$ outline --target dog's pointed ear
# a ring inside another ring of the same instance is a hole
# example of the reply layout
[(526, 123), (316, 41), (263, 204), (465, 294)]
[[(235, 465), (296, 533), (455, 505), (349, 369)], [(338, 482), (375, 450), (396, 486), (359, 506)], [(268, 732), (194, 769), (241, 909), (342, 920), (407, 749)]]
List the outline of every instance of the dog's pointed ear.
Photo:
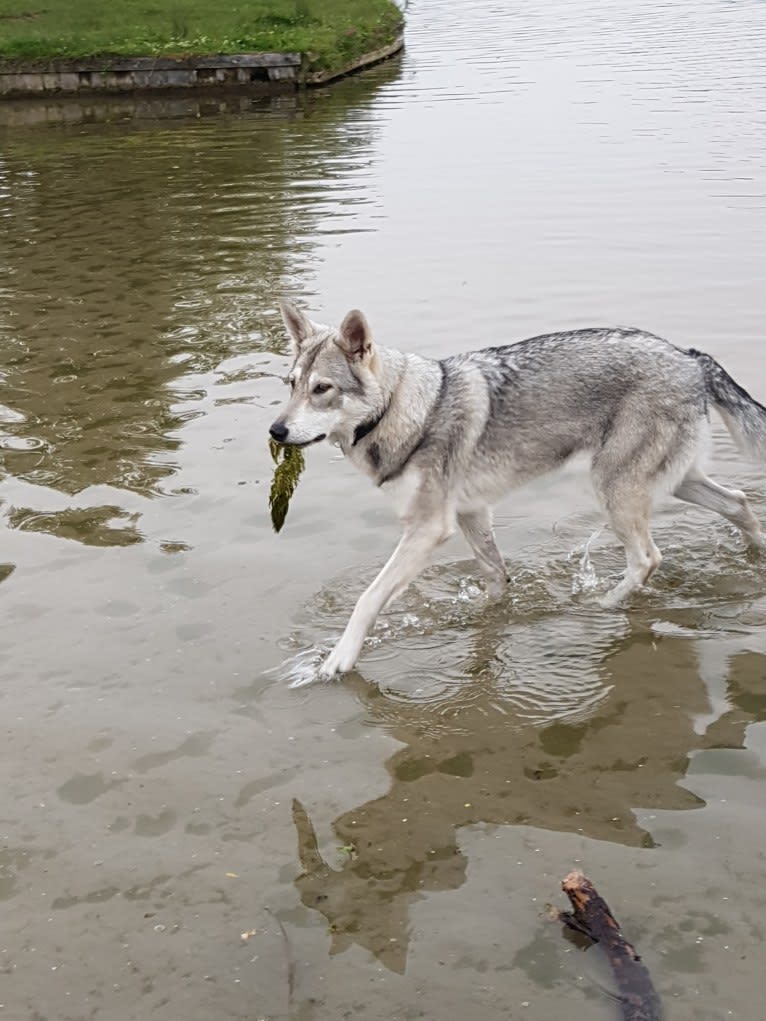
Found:
[(288, 301), (279, 301), (279, 307), (285, 326), (293, 344), (296, 353), (300, 352), (307, 340), (313, 333), (313, 324), (298, 308)]
[(373, 350), (373, 341), (371, 331), (366, 319), (360, 310), (352, 310), (345, 317), (340, 327), (338, 343), (349, 359), (362, 361), (369, 359)]

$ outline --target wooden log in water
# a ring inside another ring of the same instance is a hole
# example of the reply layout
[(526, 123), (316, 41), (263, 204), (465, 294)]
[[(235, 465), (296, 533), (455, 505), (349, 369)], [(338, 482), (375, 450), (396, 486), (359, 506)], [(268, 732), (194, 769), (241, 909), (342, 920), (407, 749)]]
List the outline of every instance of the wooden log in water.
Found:
[(613, 972), (618, 989), (623, 1021), (661, 1021), (662, 1009), (659, 997), (653, 985), (647, 969), (633, 946), (623, 935), (617, 922), (608, 906), (589, 880), (580, 871), (572, 871), (562, 882), (562, 889), (567, 894), (573, 909), (572, 913), (557, 913), (560, 920), (599, 943), (607, 956)]

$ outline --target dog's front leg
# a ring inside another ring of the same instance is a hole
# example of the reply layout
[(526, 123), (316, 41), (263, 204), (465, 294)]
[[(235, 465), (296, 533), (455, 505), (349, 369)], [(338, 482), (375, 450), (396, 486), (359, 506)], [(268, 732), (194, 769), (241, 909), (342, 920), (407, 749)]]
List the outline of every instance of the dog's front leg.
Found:
[(427, 565), (434, 550), (452, 534), (452, 527), (442, 518), (419, 522), (417, 526), (408, 528), (391, 557), (376, 578), (358, 600), (341, 639), (322, 665), (319, 672), (320, 679), (329, 679), (335, 675), (352, 669), (358, 658), (365, 638), (374, 624), (379, 613), (386, 604), (396, 598)]
[(476, 558), (480, 569), (487, 580), (487, 591), (490, 598), (498, 598), (504, 591), (509, 580), (502, 555), (498, 549), (492, 526), (492, 516), (489, 508), (485, 507), (478, 510), (458, 514), (458, 523)]

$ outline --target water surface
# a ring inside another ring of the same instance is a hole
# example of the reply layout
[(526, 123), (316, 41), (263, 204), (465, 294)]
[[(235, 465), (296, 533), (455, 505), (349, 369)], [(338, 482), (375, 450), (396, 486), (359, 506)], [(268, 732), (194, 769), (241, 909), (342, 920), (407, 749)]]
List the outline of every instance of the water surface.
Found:
[[(288, 359), (275, 301), (284, 292), (329, 321), (360, 305), (382, 342), (435, 356), (569, 326), (634, 324), (710, 352), (763, 400), (763, 283), (766, 267), (766, 26), (759, 2), (474, 4), (421, 0), (408, 7), (408, 50), (402, 58), (323, 92), (263, 101), (5, 105), (0, 156), (0, 593), (3, 615), (0, 996), (7, 1017), (144, 1019), (505, 1018), (615, 1017), (607, 970), (594, 951), (578, 952), (542, 914), (564, 874), (578, 862), (593, 878), (644, 955), (673, 1019), (757, 1018), (762, 985), (766, 771), (766, 569), (723, 520), (662, 501), (654, 530), (665, 559), (658, 579), (623, 612), (607, 614), (589, 604), (587, 586), (616, 577), (622, 560), (579, 463), (512, 496), (498, 508), (498, 533), (514, 583), (500, 605), (486, 606), (466, 550), (456, 538), (375, 629), (356, 674), (338, 684), (290, 689), (341, 631), (354, 600), (396, 542), (396, 522), (379, 495), (329, 448), (312, 449), (281, 534), (273, 534), (267, 502), (273, 465), (266, 441)], [(766, 477), (716, 428), (713, 474), (745, 489), (766, 521)]]

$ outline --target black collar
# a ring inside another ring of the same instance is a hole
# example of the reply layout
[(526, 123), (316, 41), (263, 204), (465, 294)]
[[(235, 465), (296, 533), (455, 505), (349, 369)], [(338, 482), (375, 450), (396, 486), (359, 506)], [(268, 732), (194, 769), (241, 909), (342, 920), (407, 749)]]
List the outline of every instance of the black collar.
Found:
[(365, 437), (371, 433), (380, 423), (390, 407), (386, 405), (379, 415), (362, 423), (355, 428), (352, 444), (354, 446)]

